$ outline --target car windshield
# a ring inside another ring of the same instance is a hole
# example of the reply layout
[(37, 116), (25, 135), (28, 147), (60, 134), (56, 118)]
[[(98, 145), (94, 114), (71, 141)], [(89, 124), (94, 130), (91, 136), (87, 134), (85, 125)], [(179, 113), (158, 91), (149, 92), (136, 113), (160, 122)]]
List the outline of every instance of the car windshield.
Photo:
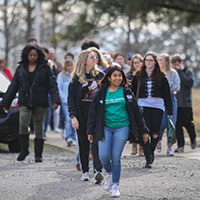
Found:
[(0, 72), (0, 91), (1, 93), (5, 93), (7, 89), (10, 84), (10, 82), (8, 78), (2, 73), (4, 72)]

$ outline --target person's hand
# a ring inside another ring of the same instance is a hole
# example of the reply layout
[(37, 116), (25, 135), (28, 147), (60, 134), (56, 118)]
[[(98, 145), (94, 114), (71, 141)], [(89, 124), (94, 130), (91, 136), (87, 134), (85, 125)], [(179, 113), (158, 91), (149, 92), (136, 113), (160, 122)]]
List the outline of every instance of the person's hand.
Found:
[(70, 120), (72, 120), (72, 127), (75, 129), (79, 129), (79, 122), (76, 117), (74, 117)]
[(58, 107), (58, 103), (53, 103), (52, 105), (54, 110), (56, 110)]
[(178, 66), (180, 66), (180, 70), (183, 70), (184, 68), (183, 63), (179, 63), (181, 64)]
[(142, 138), (143, 136), (143, 139), (145, 145), (148, 141), (149, 137), (147, 133), (143, 134)]
[(89, 87), (90, 90), (93, 90), (97, 88), (97, 83), (95, 79)]
[(3, 111), (7, 114), (8, 113), (8, 109), (4, 107), (3, 106)]
[(88, 135), (88, 139), (91, 144), (93, 141), (93, 135), (89, 134)]

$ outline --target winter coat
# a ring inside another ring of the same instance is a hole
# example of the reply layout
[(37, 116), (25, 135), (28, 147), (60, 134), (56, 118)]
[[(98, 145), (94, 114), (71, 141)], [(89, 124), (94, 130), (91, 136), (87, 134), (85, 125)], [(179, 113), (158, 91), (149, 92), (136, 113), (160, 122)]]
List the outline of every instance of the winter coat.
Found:
[(59, 91), (59, 93), (62, 103), (68, 104), (67, 103), (68, 93), (68, 89), (70, 81), (70, 74), (71, 73), (67, 72), (65, 74), (63, 73), (58, 75), (57, 78), (57, 83)]
[[(152, 84), (151, 95), (152, 97), (156, 97), (163, 98), (165, 107), (167, 110), (168, 115), (172, 115), (173, 113), (173, 109), (172, 104), (170, 91), (169, 84), (167, 78), (163, 77), (162, 79), (156, 80), (152, 80)], [(147, 84), (148, 78), (146, 73), (141, 79), (139, 93), (139, 98), (147, 98), (148, 96), (148, 91)], [(136, 76), (134, 76), (132, 81), (131, 88), (135, 95), (136, 95), (137, 89), (138, 79), (137, 81)]]
[(19, 106), (24, 106), (29, 108), (40, 107), (48, 107), (49, 103), (48, 102), (48, 93), (50, 93), (52, 101), (52, 103), (56, 103), (60, 104), (60, 99), (58, 91), (57, 84), (55, 78), (55, 76), (53, 76), (51, 68), (47, 65), (47, 61), (45, 61), (45, 62), (38, 66), (36, 68), (34, 73), (35, 73), (32, 84), (30, 87), (29, 78), (29, 73), (27, 67), (21, 62), (19, 63), (15, 73), (12, 81), (5, 95), (4, 96), (3, 101), (2, 103), (4, 108), (9, 108), (10, 105), (17, 92), (19, 92), (19, 95), (18, 100)]
[[(93, 135), (94, 135), (95, 139), (100, 140), (104, 140), (105, 137), (104, 132), (105, 120), (104, 122), (105, 108), (105, 101), (107, 89), (107, 87), (102, 87), (95, 95), (95, 96), (90, 106), (88, 117), (88, 123), (87, 128), (88, 126), (87, 133)], [(134, 95), (131, 89), (124, 87), (124, 96), (126, 103), (126, 107), (130, 122), (130, 129), (132, 132), (135, 138), (138, 138), (139, 134), (142, 134), (150, 132), (149, 131), (142, 116), (140, 109), (137, 103)]]
[[(83, 113), (81, 111), (81, 97), (82, 85), (79, 81), (79, 80), (78, 76), (75, 76), (73, 80), (73, 82), (70, 82), (68, 92), (68, 106), (70, 118), (76, 117), (80, 123), (80, 127), (83, 120)], [(95, 78), (96, 82), (97, 81), (101, 80), (104, 74), (100, 72), (99, 73)]]
[(185, 67), (183, 70), (177, 70), (178, 73), (181, 81), (180, 88), (179, 92), (176, 94), (177, 102), (178, 107), (181, 107), (192, 108), (192, 88), (194, 81), (194, 77), (192, 71)]

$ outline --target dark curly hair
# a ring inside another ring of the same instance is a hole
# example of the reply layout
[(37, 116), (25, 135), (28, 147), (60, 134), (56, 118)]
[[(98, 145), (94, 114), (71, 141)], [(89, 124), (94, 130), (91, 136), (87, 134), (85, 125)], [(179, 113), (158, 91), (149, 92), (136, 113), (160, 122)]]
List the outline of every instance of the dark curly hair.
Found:
[(84, 40), (81, 46), (81, 50), (85, 50), (91, 47), (95, 47), (99, 50), (100, 49), (100, 45), (95, 41), (94, 40), (90, 40), (86, 39), (87, 40)]
[(45, 56), (42, 50), (42, 48), (36, 45), (32, 46), (34, 45), (26, 45), (22, 51), (21, 56), (21, 62), (25, 64), (26, 65), (28, 65), (29, 64), (28, 55), (31, 50), (35, 50), (37, 52), (38, 56), (37, 65), (40, 65), (45, 62)]

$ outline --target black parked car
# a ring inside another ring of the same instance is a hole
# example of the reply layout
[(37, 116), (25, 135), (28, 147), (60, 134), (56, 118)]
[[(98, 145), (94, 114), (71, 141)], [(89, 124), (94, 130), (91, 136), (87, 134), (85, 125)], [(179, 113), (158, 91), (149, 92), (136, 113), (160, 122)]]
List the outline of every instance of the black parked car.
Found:
[[(18, 98), (16, 97), (13, 101), (10, 108), (8, 113), (6, 115), (4, 112), (1, 103), (0, 104), (0, 143), (3, 143), (8, 144), (8, 145), (10, 152), (18, 152), (20, 151), (19, 138), (19, 113), (18, 102)], [(0, 103), (2, 100), (3, 96), (5, 93), (10, 83), (9, 79), (1, 72), (0, 73)]]

